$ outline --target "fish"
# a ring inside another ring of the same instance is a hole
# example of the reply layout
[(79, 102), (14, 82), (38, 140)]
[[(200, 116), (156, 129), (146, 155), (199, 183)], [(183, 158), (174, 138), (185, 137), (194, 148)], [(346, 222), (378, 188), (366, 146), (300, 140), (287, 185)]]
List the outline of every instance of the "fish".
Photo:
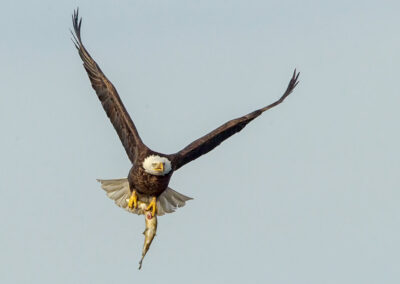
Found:
[(145, 237), (142, 253), (142, 257), (139, 263), (139, 271), (142, 267), (142, 263), (144, 258), (147, 253), (154, 238), (156, 234), (157, 228), (157, 215), (152, 215), (151, 211), (146, 210), (148, 205), (146, 203), (142, 202), (139, 201), (138, 207), (143, 210), (143, 211), (145, 218), (145, 223), (146, 227), (144, 232), (143, 233)]

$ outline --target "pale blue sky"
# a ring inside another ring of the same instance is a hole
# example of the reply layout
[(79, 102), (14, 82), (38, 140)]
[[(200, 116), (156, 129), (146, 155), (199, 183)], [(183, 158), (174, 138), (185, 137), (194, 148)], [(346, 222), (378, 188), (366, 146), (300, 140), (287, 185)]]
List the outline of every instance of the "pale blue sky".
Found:
[[(198, 283), (346, 283), (400, 283), (399, 123), (400, 1), (118, 1), (45, 1), (3, 1), (0, 23), (3, 28), (0, 46), (2, 89), (0, 93), (0, 152), (0, 212), (2, 219), (0, 238), (0, 283)], [(176, 172), (169, 186), (195, 199), (176, 213), (159, 218), (158, 233), (139, 273), (137, 269), (143, 243), (144, 220), (117, 207), (105, 195), (95, 178), (124, 178), (131, 166), (123, 148), (94, 93), (70, 38), (71, 14), (78, 5), (83, 18), (82, 37), (88, 49), (118, 90), (144, 141), (153, 149), (168, 153), (174, 152), (228, 120), (273, 102), (284, 91), (295, 66), (301, 73), (299, 86), (284, 104), (266, 113), (212, 152)]]

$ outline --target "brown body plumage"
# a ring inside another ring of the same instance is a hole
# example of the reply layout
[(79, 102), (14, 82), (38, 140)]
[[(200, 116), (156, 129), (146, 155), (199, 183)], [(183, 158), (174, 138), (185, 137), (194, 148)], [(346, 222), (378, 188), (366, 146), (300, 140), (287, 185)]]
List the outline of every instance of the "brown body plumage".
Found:
[(148, 150), (138, 152), (138, 157), (134, 164), (129, 172), (128, 179), (131, 191), (134, 189), (139, 193), (158, 197), (168, 186), (170, 179), (172, 175), (173, 171), (171, 171), (167, 174), (162, 176), (158, 176), (147, 173), (142, 166), (145, 158), (151, 155), (167, 156), (167, 155)]
[[(74, 30), (74, 42), (93, 87), (102, 105), (117, 133), (133, 166), (130, 171), (128, 177), (130, 190), (150, 196), (159, 196), (167, 187), (173, 172), (189, 162), (194, 160), (212, 150), (225, 140), (234, 134), (239, 132), (251, 121), (269, 109), (283, 102), (286, 97), (291, 93), (298, 83), (297, 79), (299, 75), (295, 70), (286, 90), (280, 99), (269, 105), (259, 109), (239, 118), (229, 121), (208, 134), (193, 142), (179, 152), (169, 155), (155, 152), (149, 149), (142, 141), (134, 124), (126, 110), (115, 88), (102, 72), (100, 68), (90, 55), (82, 44), (81, 35), (81, 20), (78, 15), (78, 11), (75, 11), (72, 18)], [(162, 157), (166, 157), (171, 163), (171, 169), (166, 175), (154, 175), (147, 173), (143, 167), (143, 162), (149, 155), (158, 155)]]

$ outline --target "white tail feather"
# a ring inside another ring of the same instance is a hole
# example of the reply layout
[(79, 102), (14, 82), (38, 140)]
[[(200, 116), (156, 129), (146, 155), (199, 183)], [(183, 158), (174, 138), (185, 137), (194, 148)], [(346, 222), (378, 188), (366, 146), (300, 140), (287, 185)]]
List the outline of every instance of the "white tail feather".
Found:
[[(137, 209), (128, 207), (128, 201), (130, 197), (131, 193), (128, 180), (125, 178), (121, 179), (103, 180), (97, 179), (101, 183), (101, 187), (105, 190), (109, 198), (115, 201), (116, 205), (123, 208), (128, 211), (139, 215), (144, 214), (142, 209), (138, 208)], [(194, 199), (177, 192), (169, 187), (157, 198), (157, 215), (161, 216), (167, 213), (175, 212), (176, 209), (182, 207), (186, 204), (186, 201)], [(151, 201), (151, 197), (138, 193), (138, 200), (145, 203), (149, 204)]]

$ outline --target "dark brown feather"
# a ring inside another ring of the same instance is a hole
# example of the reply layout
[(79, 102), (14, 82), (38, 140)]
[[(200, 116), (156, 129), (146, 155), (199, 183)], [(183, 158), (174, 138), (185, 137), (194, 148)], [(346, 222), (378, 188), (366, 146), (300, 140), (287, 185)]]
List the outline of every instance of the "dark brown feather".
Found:
[(147, 173), (143, 167), (143, 162), (145, 158), (151, 155), (168, 156), (166, 155), (149, 150), (145, 151), (141, 151), (138, 155), (137, 161), (132, 167), (128, 175), (128, 179), (130, 186), (131, 192), (134, 188), (137, 192), (151, 196), (159, 196), (168, 186), (171, 177), (174, 171), (171, 171), (167, 174), (163, 176), (154, 175)]
[(90, 55), (82, 44), (81, 35), (81, 25), (82, 19), (78, 15), (78, 10), (75, 10), (72, 19), (75, 34), (71, 32), (73, 36), (75, 45), (78, 50), (84, 66), (91, 82), (92, 86), (101, 102), (106, 113), (118, 134), (119, 137), (131, 162), (134, 163), (138, 153), (138, 147), (145, 147), (140, 137), (134, 124), (126, 110), (115, 88), (102, 72), (100, 68)]
[(171, 156), (173, 170), (176, 170), (191, 161), (196, 159), (212, 150), (225, 140), (241, 130), (251, 121), (266, 111), (276, 106), (284, 101), (284, 100), (293, 90), (297, 86), (299, 74), (295, 69), (293, 75), (284, 94), (280, 98), (280, 99), (269, 105), (239, 118), (229, 121), (208, 134), (198, 139), (190, 144), (182, 150), (172, 155)]

